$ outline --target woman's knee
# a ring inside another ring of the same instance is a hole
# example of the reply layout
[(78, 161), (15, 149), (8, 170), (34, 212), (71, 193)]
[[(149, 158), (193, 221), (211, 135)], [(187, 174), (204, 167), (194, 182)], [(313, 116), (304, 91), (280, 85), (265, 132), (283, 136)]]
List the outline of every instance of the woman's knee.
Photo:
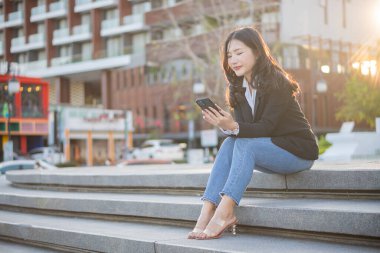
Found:
[(233, 149), (236, 139), (237, 138), (227, 137), (223, 142), (221, 146), (221, 149)]

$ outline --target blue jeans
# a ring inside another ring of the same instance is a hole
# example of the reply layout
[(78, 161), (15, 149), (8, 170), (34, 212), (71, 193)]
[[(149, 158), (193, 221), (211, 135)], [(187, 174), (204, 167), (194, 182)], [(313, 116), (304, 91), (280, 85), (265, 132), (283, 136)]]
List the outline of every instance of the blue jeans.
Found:
[(235, 201), (236, 205), (238, 205), (252, 177), (254, 168), (266, 173), (291, 174), (312, 168), (314, 160), (305, 160), (296, 156), (289, 152), (273, 144), (270, 138), (239, 138), (227, 137), (224, 141), (218, 153), (207, 184), (202, 200), (206, 200), (217, 206), (221, 200), (221, 196), (226, 195)]

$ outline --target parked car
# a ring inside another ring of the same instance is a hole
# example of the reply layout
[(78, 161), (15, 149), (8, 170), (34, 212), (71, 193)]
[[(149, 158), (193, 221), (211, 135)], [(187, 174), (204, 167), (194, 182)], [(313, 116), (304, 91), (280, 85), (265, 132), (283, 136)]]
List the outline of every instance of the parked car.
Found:
[(26, 154), (21, 154), (17, 152), (13, 152), (13, 160), (31, 160), (30, 156)]
[(135, 148), (132, 153), (132, 159), (153, 159), (172, 160), (183, 160), (185, 156), (185, 153), (181, 144), (174, 143), (172, 140), (166, 139), (159, 139), (155, 140), (148, 140), (143, 143), (140, 148)]
[(141, 165), (166, 164), (173, 164), (175, 163), (171, 160), (155, 159), (132, 159), (130, 160), (126, 160), (121, 162), (117, 164), (117, 167), (121, 167), (135, 165)]
[(7, 172), (5, 171), (17, 170), (34, 169), (35, 167), (36, 161), (34, 160), (12, 160), (10, 161), (1, 162), (0, 165), (0, 170), (1, 174), (5, 174)]
[(58, 148), (56, 147), (40, 147), (38, 148), (32, 149), (29, 153), (30, 158), (37, 160), (44, 160), (52, 164), (56, 164), (64, 162), (64, 154), (60, 152)]

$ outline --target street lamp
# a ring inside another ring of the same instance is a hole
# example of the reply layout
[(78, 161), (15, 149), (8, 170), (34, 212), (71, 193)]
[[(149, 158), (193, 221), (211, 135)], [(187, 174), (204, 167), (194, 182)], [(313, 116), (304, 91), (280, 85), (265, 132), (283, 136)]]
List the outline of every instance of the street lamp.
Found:
[[(318, 80), (315, 83), (313, 88), (314, 88), (313, 96), (312, 115), (312, 119), (313, 127), (316, 128), (317, 126), (317, 116), (316, 112), (317, 108), (317, 104), (318, 94), (323, 94), (327, 93), (328, 87), (327, 83), (323, 77), (319, 74), (318, 76)], [(327, 104), (327, 99), (325, 95), (323, 97), (322, 111), (324, 124), (326, 123), (327, 107), (326, 102)], [(316, 92), (317, 94), (314, 93)]]
[[(188, 122), (188, 147), (189, 149), (193, 148), (193, 141), (195, 137), (195, 126), (193, 116), (194, 113), (192, 111), (190, 118)], [(205, 86), (202, 82), (198, 81), (194, 83), (192, 88), (193, 94), (197, 95), (205, 93), (206, 86), (205, 88)]]
[(18, 93), (20, 88), (20, 84), (19, 82), (16, 78), (14, 74), (13, 74), (11, 79), (8, 81), (8, 85), (7, 108), (7, 125), (8, 139), (7, 143), (4, 144), (4, 161), (11, 160), (13, 160), (13, 143), (11, 139), (10, 121), (12, 110), (13, 112), (12, 104), (14, 103), (10, 103), (13, 101), (13, 94)]

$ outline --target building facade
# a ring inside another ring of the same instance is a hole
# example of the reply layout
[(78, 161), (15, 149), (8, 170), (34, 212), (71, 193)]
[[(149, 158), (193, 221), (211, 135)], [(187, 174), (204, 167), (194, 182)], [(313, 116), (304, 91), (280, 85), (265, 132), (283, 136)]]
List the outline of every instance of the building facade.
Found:
[[(334, 94), (343, 89), (347, 73), (352, 69), (352, 63), (359, 64), (359, 69), (375, 58), (374, 40), (379, 39), (379, 28), (372, 13), (379, 5), (379, 0), (266, 0), (240, 1), (217, 0), (154, 0), (150, 1), (138, 0), (133, 1), (121, 0), (5, 0), (0, 3), (0, 61), (17, 62), (22, 68), (24, 74), (43, 78), (50, 83), (50, 105), (93, 106), (109, 109), (132, 110), (134, 119), (135, 141), (153, 137), (167, 137), (183, 141), (188, 138), (189, 119), (197, 119), (197, 112), (192, 101), (198, 96), (210, 96), (219, 101), (223, 101), (223, 90), (225, 83), (218, 62), (218, 49), (226, 33), (236, 26), (253, 25), (260, 30), (276, 58), (299, 82), (303, 91), (299, 99), (308, 119), (317, 133), (337, 130), (342, 122), (335, 121), (335, 111), (330, 109), (340, 106)], [(194, 93), (193, 87), (198, 81), (207, 85), (205, 92), (198, 94)], [(209, 128), (201, 120), (195, 120), (196, 138), (200, 129)]]
[[(48, 121), (49, 99), (49, 87), (47, 82), (37, 78), (32, 78), (21, 76), (15, 76), (8, 74), (0, 74), (0, 111), (2, 112), (0, 116), (0, 136), (2, 141), (0, 147), (0, 154), (2, 154), (4, 145), (8, 140), (12, 140), (14, 149), (15, 150), (22, 154), (26, 154), (28, 150), (45, 145), (44, 142), (48, 136)], [(16, 78), (20, 85), (19, 90), (12, 95), (8, 93), (9, 83), (12, 78)], [(1, 155), (0, 161), (4, 157)]]

